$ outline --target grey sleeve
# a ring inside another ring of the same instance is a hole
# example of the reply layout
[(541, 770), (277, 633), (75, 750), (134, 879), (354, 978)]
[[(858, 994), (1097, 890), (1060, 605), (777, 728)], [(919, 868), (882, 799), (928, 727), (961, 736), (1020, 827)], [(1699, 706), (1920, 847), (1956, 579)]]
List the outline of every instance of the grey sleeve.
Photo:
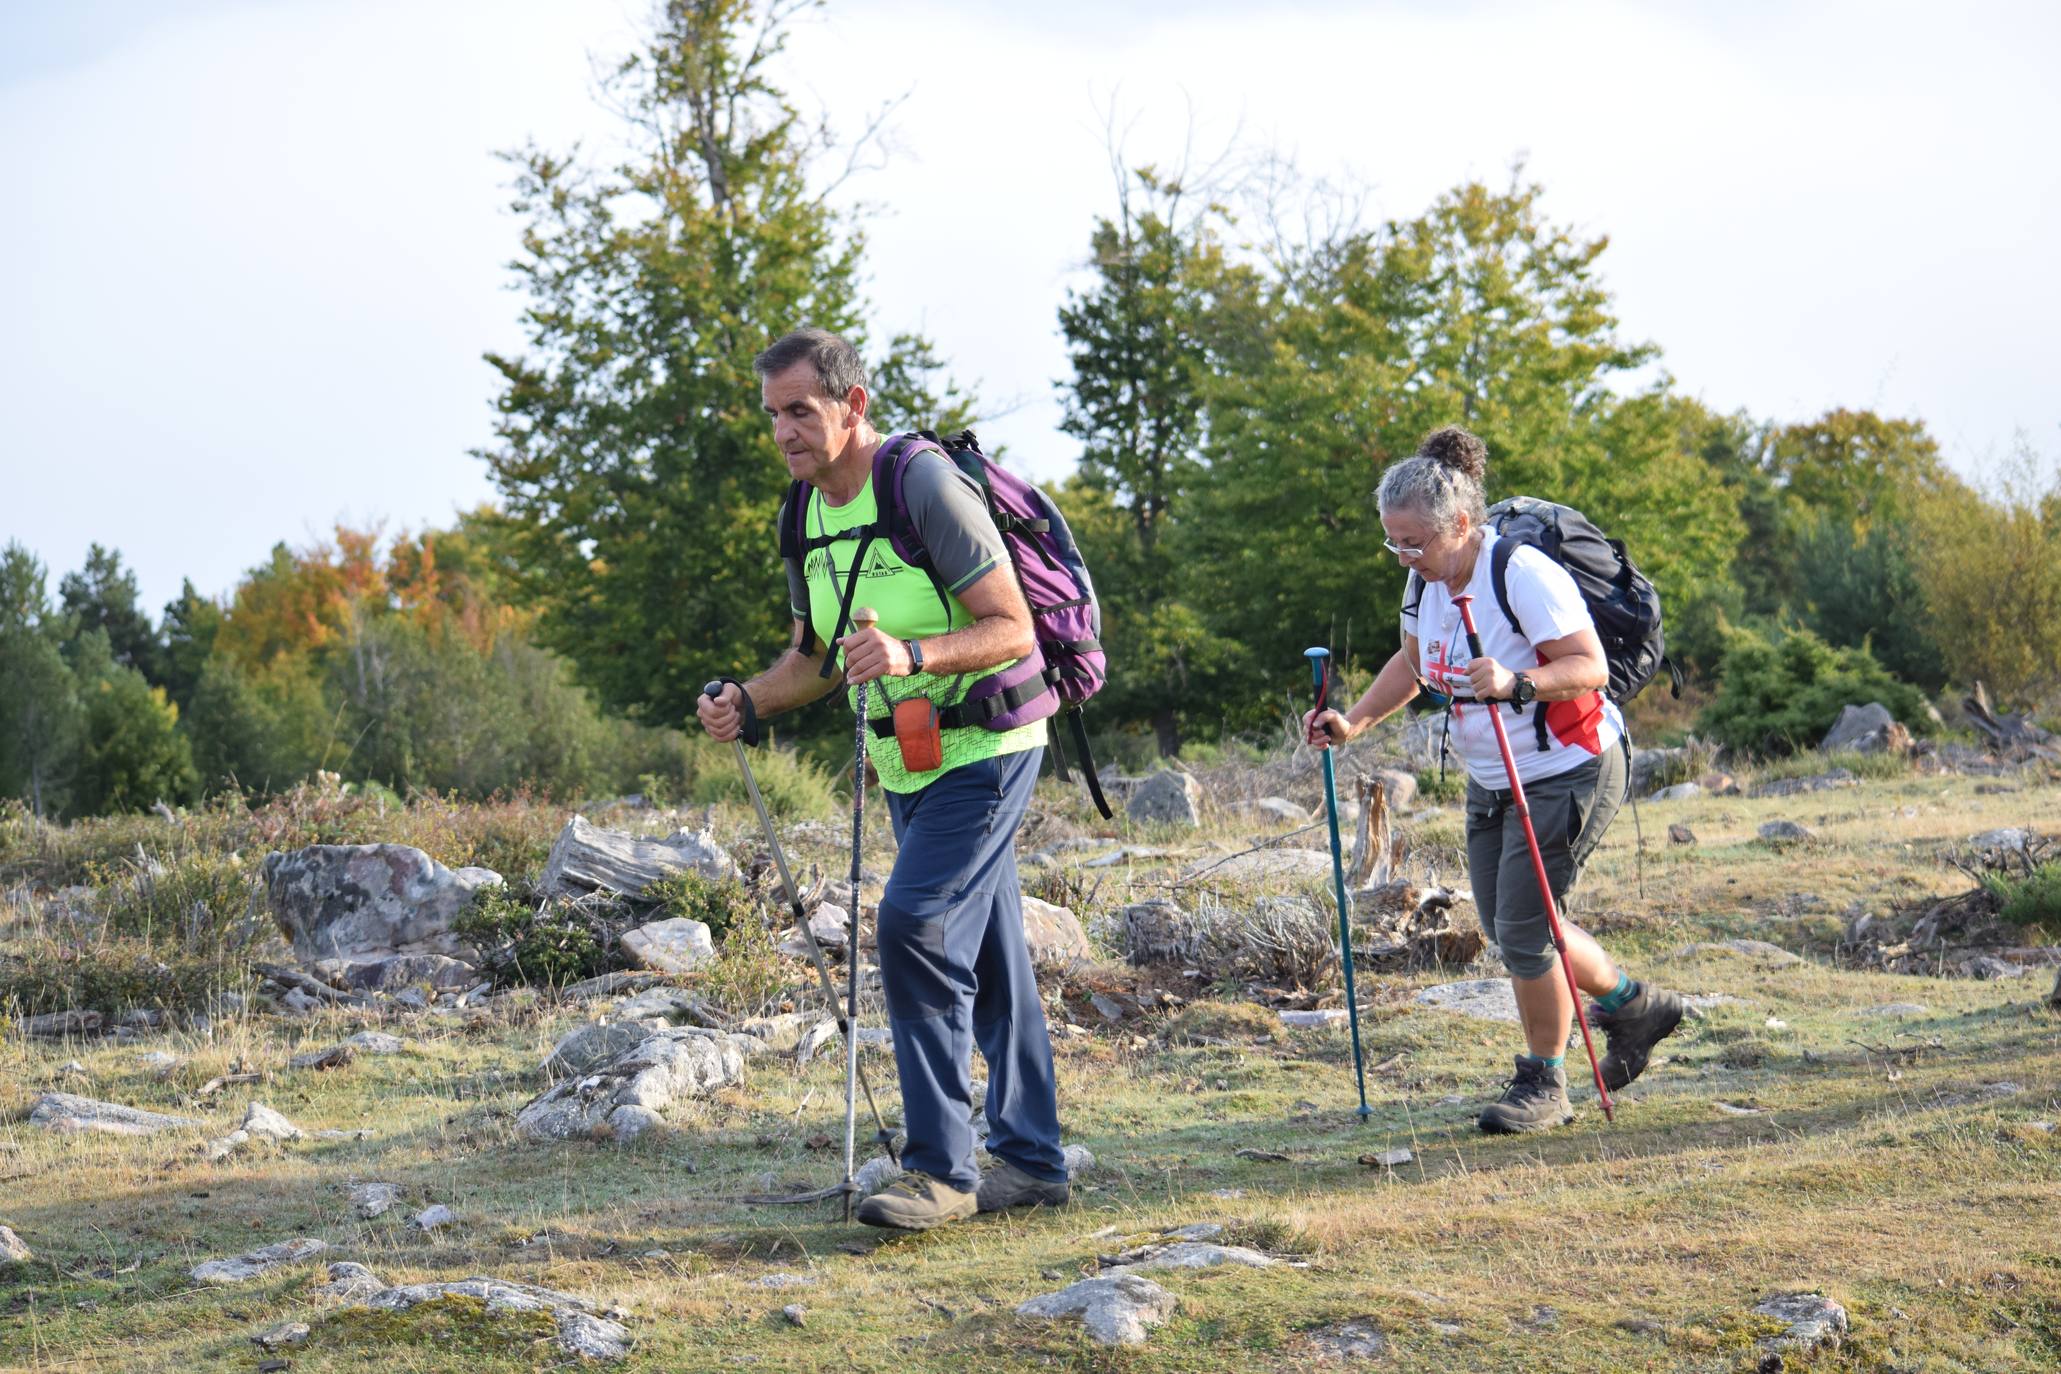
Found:
[(795, 619), (808, 619), (809, 593), (806, 579), (799, 561), (791, 559), (783, 559), (790, 600), (791, 611)]
[(948, 590), (957, 594), (995, 567), (1009, 564), (1009, 555), (976, 484), (943, 455), (928, 451), (915, 455), (905, 472), (903, 491), (911, 521)]

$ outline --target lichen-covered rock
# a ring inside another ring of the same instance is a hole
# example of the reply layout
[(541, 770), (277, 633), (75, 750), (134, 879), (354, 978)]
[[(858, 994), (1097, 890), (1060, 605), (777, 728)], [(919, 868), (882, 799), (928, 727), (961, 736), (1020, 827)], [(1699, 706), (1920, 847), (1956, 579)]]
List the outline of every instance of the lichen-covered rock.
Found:
[(535, 1139), (632, 1139), (663, 1120), (663, 1112), (681, 1098), (706, 1095), (742, 1080), (743, 1056), (726, 1035), (701, 1028), (673, 1028), (653, 1033), (634, 1049), (592, 1073), (554, 1085), (521, 1109), (516, 1122), (517, 1133)]
[(1163, 1324), (1179, 1306), (1176, 1297), (1150, 1280), (1131, 1274), (1083, 1279), (1060, 1291), (1028, 1300), (1015, 1309), (1020, 1316), (1050, 1319), (1078, 1318), (1093, 1339), (1105, 1345), (1131, 1345), (1143, 1343), (1150, 1328)]
[(254, 1137), (282, 1142), (304, 1139), (304, 1131), (275, 1110), (262, 1103), (251, 1102), (239, 1129)]
[(359, 1302), (385, 1289), (387, 1285), (365, 1266), (348, 1262), (336, 1262), (329, 1265), (327, 1271), (328, 1282), (310, 1290), (310, 1295), (345, 1302)]
[(377, 1055), (388, 1055), (403, 1052), (406, 1043), (399, 1037), (383, 1032), (367, 1030), (354, 1035), (344, 1042), (358, 1052)]
[(1200, 824), (1203, 795), (1201, 784), (1191, 775), (1172, 769), (1166, 769), (1147, 778), (1136, 786), (1126, 806), (1126, 814), (1130, 819), (1143, 823), (1169, 825), (1192, 829)]
[(1848, 1314), (1840, 1304), (1818, 1293), (1804, 1292), (1771, 1295), (1752, 1309), (1756, 1314), (1771, 1317), (1788, 1325), (1784, 1332), (1763, 1342), (1769, 1349), (1805, 1351), (1822, 1346), (1837, 1346), (1849, 1328)]
[(614, 1360), (626, 1356), (632, 1342), (628, 1331), (616, 1320), (597, 1313), (592, 1303), (576, 1296), (538, 1286), (475, 1276), (461, 1281), (414, 1284), (384, 1289), (364, 1299), (362, 1305), (379, 1310), (402, 1311), (426, 1302), (454, 1296), (471, 1298), (484, 1302), (488, 1314), (503, 1312), (541, 1312), (550, 1314), (557, 1324), (557, 1343), (564, 1353), (584, 1358)]
[(377, 1218), (393, 1208), (399, 1202), (401, 1191), (400, 1186), (389, 1182), (370, 1182), (352, 1186), (347, 1193), (360, 1218), (368, 1220)]
[(572, 816), (555, 842), (538, 885), (544, 895), (576, 896), (595, 891), (606, 891), (625, 896), (639, 896), (651, 883), (684, 871), (692, 871), (716, 880), (737, 877), (736, 865), (710, 834), (679, 831), (659, 841), (595, 827), (581, 815)]
[(257, 1278), (279, 1266), (304, 1261), (328, 1249), (327, 1243), (317, 1238), (301, 1237), (251, 1251), (231, 1258), (205, 1262), (191, 1270), (191, 1277), (197, 1282), (222, 1285), (244, 1282)]
[(1107, 1273), (1155, 1270), (1194, 1270), (1229, 1265), (1257, 1268), (1273, 1267), (1281, 1262), (1249, 1247), (1220, 1245), (1206, 1242), (1182, 1240), (1169, 1244), (1153, 1245), (1119, 1256), (1119, 1263), (1106, 1269)]
[(1765, 843), (1777, 846), (1805, 843), (1814, 839), (1813, 832), (1798, 822), (1786, 820), (1774, 820), (1762, 823), (1757, 830), (1758, 838)]
[(64, 1093), (52, 1092), (41, 1095), (32, 1107), (29, 1117), (30, 1124), (61, 1132), (93, 1132), (128, 1135), (146, 1135), (169, 1129), (201, 1126), (202, 1122), (192, 1118), (153, 1112)]
[(33, 1259), (33, 1253), (28, 1245), (8, 1226), (0, 1224), (0, 1266), (15, 1263), (24, 1263)]
[(1837, 720), (1824, 737), (1819, 746), (1823, 752), (1858, 749), (1864, 752), (1878, 751), (1886, 747), (1894, 748), (1893, 736), (1900, 736), (1902, 747), (1895, 752), (1908, 752), (1911, 738), (1886, 707), (1877, 701), (1864, 705), (1849, 704), (1843, 707)]
[(262, 871), (273, 918), (304, 965), (326, 960), (378, 961), (400, 954), (434, 954), (477, 963), (479, 953), (450, 930), (452, 920), (467, 908), (481, 889), (502, 884), (500, 875), (486, 868), (449, 869), (417, 848), (392, 844), (318, 845), (267, 854)]
[(541, 1066), (543, 1072), (552, 1080), (582, 1076), (602, 1067), (641, 1044), (653, 1032), (628, 1020), (605, 1024), (587, 1023), (574, 1028), (561, 1037)]

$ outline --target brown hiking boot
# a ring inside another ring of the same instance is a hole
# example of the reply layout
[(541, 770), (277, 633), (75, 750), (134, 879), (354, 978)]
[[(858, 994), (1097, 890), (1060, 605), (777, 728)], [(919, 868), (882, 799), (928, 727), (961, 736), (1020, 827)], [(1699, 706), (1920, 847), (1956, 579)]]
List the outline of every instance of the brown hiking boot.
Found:
[(1591, 1022), (1607, 1036), (1608, 1050), (1598, 1067), (1606, 1087), (1613, 1092), (1626, 1087), (1646, 1069), (1653, 1046), (1677, 1029), (1686, 1009), (1679, 995), (1642, 982), (1637, 994), (1616, 1013), (1591, 1012)]
[(1478, 1119), (1478, 1128), (1486, 1133), (1515, 1133), (1547, 1130), (1572, 1122), (1573, 1115), (1567, 1094), (1567, 1080), (1563, 1066), (1550, 1067), (1527, 1054), (1516, 1057), (1516, 1071), (1501, 1099), (1483, 1110)]
[(1030, 1206), (1064, 1206), (1070, 1201), (1070, 1186), (1067, 1181), (1051, 1182), (1030, 1174), (1007, 1161), (998, 1158), (981, 1180), (977, 1194), (978, 1210), (985, 1213)]
[(861, 1201), (854, 1214), (861, 1223), (878, 1227), (911, 1230), (926, 1230), (945, 1223), (974, 1215), (977, 1209), (976, 1193), (957, 1189), (920, 1171), (910, 1171), (882, 1191)]

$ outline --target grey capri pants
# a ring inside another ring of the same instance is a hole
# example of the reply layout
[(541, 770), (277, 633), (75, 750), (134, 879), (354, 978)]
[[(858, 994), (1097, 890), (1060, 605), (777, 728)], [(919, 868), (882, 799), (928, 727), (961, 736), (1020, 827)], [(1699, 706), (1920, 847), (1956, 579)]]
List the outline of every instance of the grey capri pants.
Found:
[[(1557, 958), (1522, 823), (1514, 808), (1511, 791), (1482, 788), (1470, 778), (1465, 793), (1467, 853), (1472, 890), (1482, 926), (1513, 977), (1529, 979), (1552, 973)], [(1626, 749), (1622, 742), (1573, 770), (1525, 785), (1525, 795), (1556, 905), (1560, 905), (1629, 793)]]

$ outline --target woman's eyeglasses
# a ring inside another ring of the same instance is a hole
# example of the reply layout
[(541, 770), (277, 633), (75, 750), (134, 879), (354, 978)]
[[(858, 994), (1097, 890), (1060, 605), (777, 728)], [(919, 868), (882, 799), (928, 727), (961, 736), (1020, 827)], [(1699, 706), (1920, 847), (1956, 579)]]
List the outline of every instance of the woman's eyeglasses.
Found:
[(1415, 559), (1423, 557), (1424, 549), (1420, 547), (1401, 546), (1385, 538), (1382, 542), (1384, 548), (1393, 555)]

